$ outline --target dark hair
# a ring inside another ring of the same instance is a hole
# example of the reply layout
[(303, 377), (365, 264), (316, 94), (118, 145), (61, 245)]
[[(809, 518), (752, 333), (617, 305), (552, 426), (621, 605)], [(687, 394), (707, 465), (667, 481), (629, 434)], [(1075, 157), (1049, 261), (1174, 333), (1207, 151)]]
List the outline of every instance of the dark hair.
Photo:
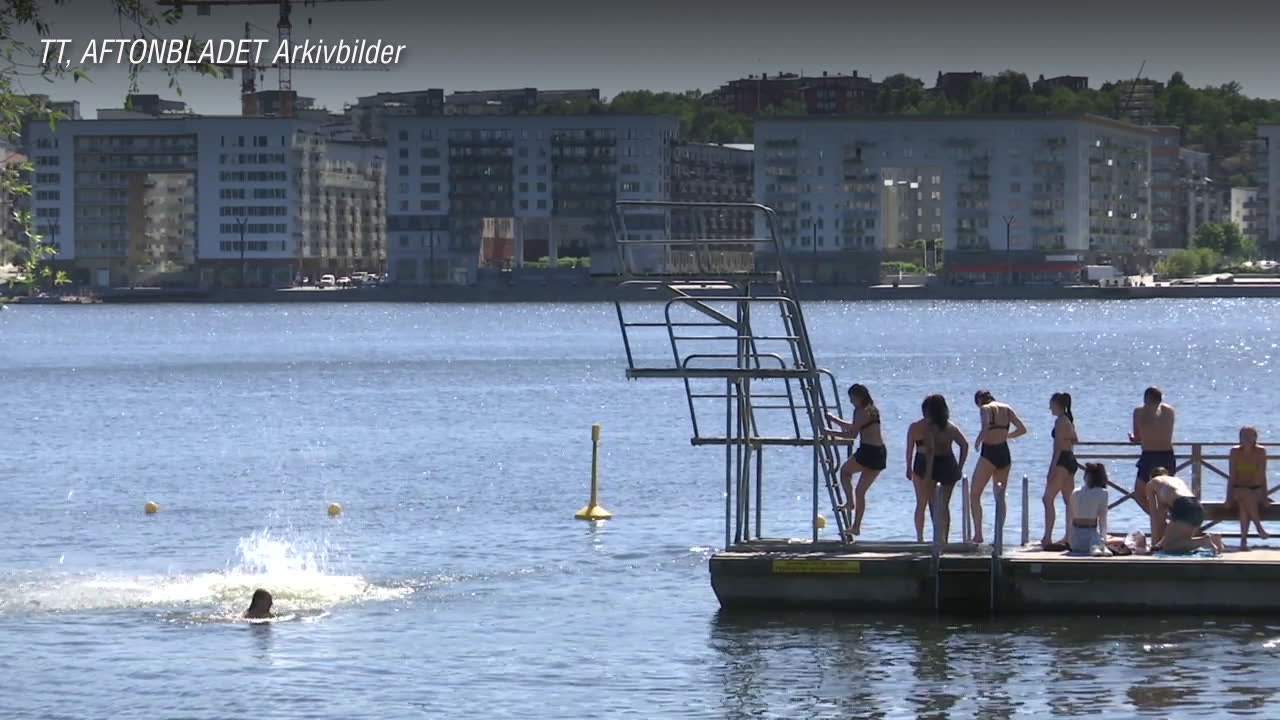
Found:
[(1157, 404), (1163, 401), (1162, 391), (1158, 387), (1152, 386), (1145, 389), (1143, 397), (1146, 404)]
[(863, 384), (855, 383), (848, 388), (848, 394), (851, 400), (861, 400), (866, 407), (875, 409), (875, 405), (869, 390)]
[(979, 390), (975, 393), (974, 398), (975, 404), (981, 406), (995, 401), (994, 395), (988, 390), (982, 389), (984, 390)]
[(1084, 482), (1087, 487), (1092, 487), (1105, 488), (1108, 483), (1108, 476), (1106, 468), (1102, 463), (1091, 462), (1084, 465)]
[(272, 605), (273, 601), (272, 595), (264, 589), (256, 589), (253, 594), (250, 604), (251, 607), (264, 607), (268, 608)]
[(922, 403), (922, 413), (929, 422), (940, 430), (945, 430), (949, 424), (949, 408), (943, 395), (934, 393), (927, 396)]
[(1056, 392), (1051, 397), (1051, 402), (1062, 408), (1068, 420), (1074, 423), (1074, 418), (1072, 412), (1072, 399), (1070, 394), (1066, 392)]
[(1169, 476), (1170, 472), (1167, 468), (1162, 466), (1154, 468), (1148, 476), (1148, 480), (1155, 477), (1160, 476)]

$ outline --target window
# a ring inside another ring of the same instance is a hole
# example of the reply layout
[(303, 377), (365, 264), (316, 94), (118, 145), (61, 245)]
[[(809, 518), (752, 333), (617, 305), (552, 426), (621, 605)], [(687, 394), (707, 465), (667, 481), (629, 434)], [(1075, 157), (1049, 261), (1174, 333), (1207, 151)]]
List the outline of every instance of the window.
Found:
[(536, 185), (537, 192), (541, 193), (546, 192), (546, 182), (538, 182)]
[(421, 166), (421, 174), (424, 176), (440, 176), (440, 166), (437, 165)]
[(420, 186), (420, 192), (425, 193), (439, 193), (441, 187), (439, 182), (432, 182), (430, 183), (422, 183)]
[(435, 159), (440, 157), (440, 153), (437, 147), (423, 147), (420, 152), (420, 157), (423, 159)]
[(408, 148), (400, 148), (398, 152), (399, 159), (408, 159)]
[(518, 188), (519, 192), (523, 193), (528, 192), (529, 186), (527, 182), (522, 182), (518, 184)]
[(521, 210), (526, 210), (529, 208), (529, 200), (521, 199), (519, 205)]
[(1011, 183), (1010, 188), (1011, 193), (1021, 193), (1021, 187), (1020, 183)]
[(537, 209), (546, 209), (547, 205), (547, 201), (544, 199), (539, 199), (537, 202)]

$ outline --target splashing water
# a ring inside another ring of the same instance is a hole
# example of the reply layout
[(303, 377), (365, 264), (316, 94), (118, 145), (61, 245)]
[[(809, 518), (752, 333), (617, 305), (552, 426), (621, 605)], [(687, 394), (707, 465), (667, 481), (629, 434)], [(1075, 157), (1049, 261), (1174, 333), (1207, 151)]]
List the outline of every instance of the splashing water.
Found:
[(264, 588), (273, 594), (276, 614), (324, 612), (337, 605), (374, 600), (391, 600), (413, 592), (410, 586), (378, 586), (358, 575), (328, 574), (328, 545), (293, 541), (272, 535), (269, 531), (260, 531), (238, 541), (236, 558), (222, 571), (161, 576), (78, 575), (37, 572), (0, 575), (0, 613), (29, 612), (57, 612), (144, 608), (171, 608), (203, 612), (206, 618), (238, 618), (255, 589)]

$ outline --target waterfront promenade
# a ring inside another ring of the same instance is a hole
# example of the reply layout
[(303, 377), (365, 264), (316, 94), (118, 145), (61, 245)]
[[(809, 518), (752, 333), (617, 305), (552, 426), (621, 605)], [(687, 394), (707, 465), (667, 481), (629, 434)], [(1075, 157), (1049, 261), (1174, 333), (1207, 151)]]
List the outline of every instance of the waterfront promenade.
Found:
[[(509, 303), (607, 302), (622, 297), (629, 300), (659, 299), (657, 294), (641, 290), (620, 290), (613, 279), (595, 279), (589, 283), (577, 285), (546, 285), (530, 282), (465, 286), (388, 286), (348, 289), (318, 289), (222, 288), (207, 290), (123, 289), (99, 292), (95, 295), (104, 302), (160, 302), (339, 303), (372, 302)], [(931, 301), (952, 300), (1084, 300), (1250, 298), (1280, 298), (1280, 282), (1253, 283), (1237, 282), (1218, 284), (1192, 284), (1133, 287), (1063, 286), (1011, 286), (909, 285), (843, 286), (800, 284), (797, 292), (802, 300), (870, 301), (917, 300)]]

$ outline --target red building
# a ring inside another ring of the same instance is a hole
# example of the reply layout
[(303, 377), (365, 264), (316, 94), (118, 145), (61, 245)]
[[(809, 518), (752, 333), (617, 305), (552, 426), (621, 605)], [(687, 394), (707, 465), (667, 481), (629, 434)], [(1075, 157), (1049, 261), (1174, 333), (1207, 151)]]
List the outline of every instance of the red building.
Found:
[(819, 76), (805, 76), (792, 73), (751, 75), (746, 78), (730, 81), (716, 91), (717, 102), (727, 111), (744, 114), (755, 114), (795, 101), (801, 102), (808, 114), (849, 114), (865, 112), (873, 108), (881, 85), (853, 71), (851, 75), (823, 73)]

